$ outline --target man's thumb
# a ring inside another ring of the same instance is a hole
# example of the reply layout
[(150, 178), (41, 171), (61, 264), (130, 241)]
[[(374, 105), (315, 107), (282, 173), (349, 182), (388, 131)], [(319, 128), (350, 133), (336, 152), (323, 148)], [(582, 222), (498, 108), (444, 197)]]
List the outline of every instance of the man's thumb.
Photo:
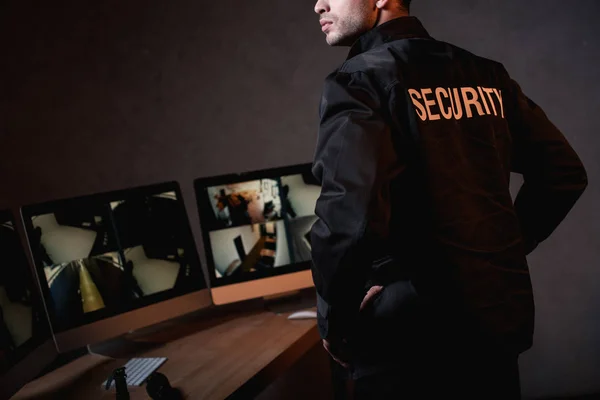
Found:
[(361, 310), (365, 307), (371, 302), (373, 298), (383, 290), (383, 286), (372, 286), (368, 291), (364, 298), (363, 299), (360, 306), (360, 310)]

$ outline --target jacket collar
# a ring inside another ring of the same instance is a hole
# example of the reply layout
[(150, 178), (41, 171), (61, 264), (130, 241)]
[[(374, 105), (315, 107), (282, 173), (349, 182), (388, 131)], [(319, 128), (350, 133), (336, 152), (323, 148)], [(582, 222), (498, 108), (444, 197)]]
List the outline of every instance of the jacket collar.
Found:
[(409, 38), (431, 38), (429, 34), (418, 19), (412, 16), (405, 16), (396, 18), (377, 26), (360, 36), (351, 47), (347, 59), (349, 59), (382, 44), (395, 40)]

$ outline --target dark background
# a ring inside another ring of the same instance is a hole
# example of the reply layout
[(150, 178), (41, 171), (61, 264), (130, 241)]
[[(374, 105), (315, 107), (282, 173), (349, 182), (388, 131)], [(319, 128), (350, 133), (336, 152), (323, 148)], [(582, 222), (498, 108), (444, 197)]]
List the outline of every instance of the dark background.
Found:
[[(347, 49), (327, 47), (313, 10), (314, 1), (242, 1), (142, 0), (89, 2), (5, 0), (0, 3), (0, 208), (171, 180), (180, 181), (199, 250), (204, 261), (192, 184), (193, 178), (307, 162), (312, 159), (318, 124), (317, 110), (323, 78), (344, 59)], [(600, 110), (600, 47), (597, 24), (600, 7), (598, 0), (561, 1), (557, 0), (458, 0), (450, 1), (414, 0), (413, 13), (420, 18), (433, 36), (502, 62), (511, 74), (566, 135), (588, 168), (590, 187), (556, 233), (530, 257), (537, 307), (537, 327), (534, 347), (521, 357), (523, 389), (527, 396), (558, 395), (600, 392), (600, 230), (599, 205), (600, 140), (596, 121)]]

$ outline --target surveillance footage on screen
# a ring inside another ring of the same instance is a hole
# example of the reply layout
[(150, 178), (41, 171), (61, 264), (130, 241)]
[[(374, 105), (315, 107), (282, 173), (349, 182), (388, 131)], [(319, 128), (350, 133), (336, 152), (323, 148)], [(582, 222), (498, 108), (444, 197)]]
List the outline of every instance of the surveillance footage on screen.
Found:
[(233, 276), (276, 268), (310, 260), (311, 256), (310, 239), (310, 230), (316, 218), (314, 211), (320, 188), (316, 185), (305, 182), (301, 173), (277, 178), (256, 180), (209, 187), (206, 192), (212, 207), (211, 219), (203, 222), (210, 227), (209, 236), (216, 277)]

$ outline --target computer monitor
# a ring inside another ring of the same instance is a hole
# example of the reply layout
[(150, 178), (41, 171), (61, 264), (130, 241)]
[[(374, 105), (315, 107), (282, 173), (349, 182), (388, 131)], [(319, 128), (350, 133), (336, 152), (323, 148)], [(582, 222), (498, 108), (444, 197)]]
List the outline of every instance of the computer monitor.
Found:
[(2, 257), (0, 261), (0, 399), (7, 399), (16, 393), (20, 388), (40, 374), (44, 368), (54, 361), (58, 354), (50, 329), (48, 320), (42, 300), (37, 282), (34, 278), (32, 269), (26, 255), (20, 235), (11, 212), (3, 209), (0, 213), (0, 253)]
[(160, 184), (54, 201), (22, 207), (21, 211), (29, 243), (44, 296), (59, 351), (63, 352), (98, 343), (211, 305), (210, 295), (203, 275), (179, 186), (175, 181)]
[(218, 305), (256, 298), (267, 297), (314, 286), (310, 269), (311, 261), (310, 229), (316, 220), (315, 207), (321, 188), (311, 174), (311, 164), (301, 164), (287, 167), (198, 179), (194, 182), (211, 286), (213, 302)]

